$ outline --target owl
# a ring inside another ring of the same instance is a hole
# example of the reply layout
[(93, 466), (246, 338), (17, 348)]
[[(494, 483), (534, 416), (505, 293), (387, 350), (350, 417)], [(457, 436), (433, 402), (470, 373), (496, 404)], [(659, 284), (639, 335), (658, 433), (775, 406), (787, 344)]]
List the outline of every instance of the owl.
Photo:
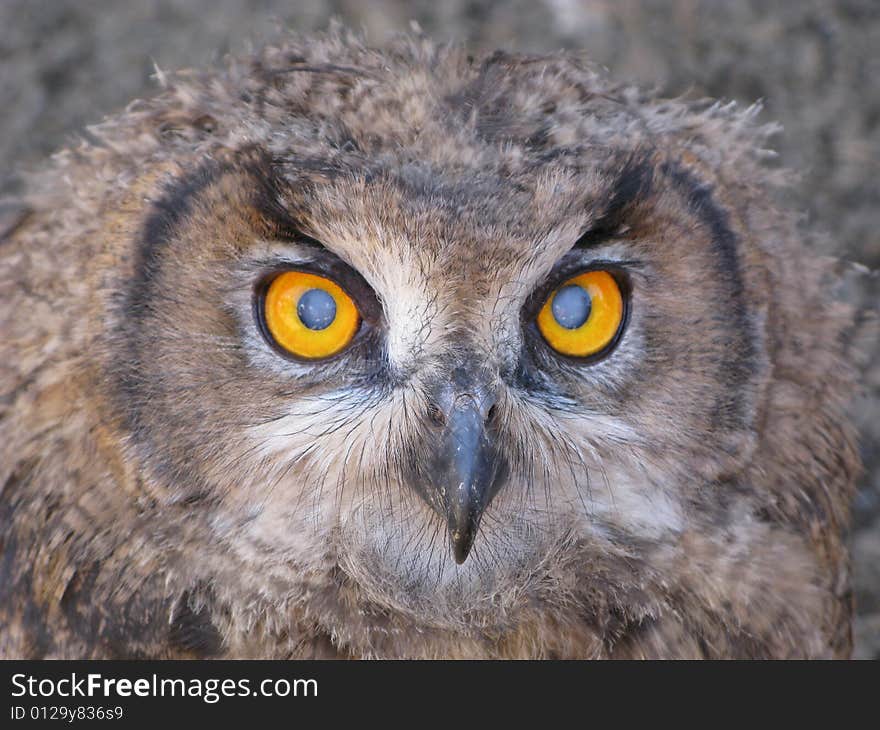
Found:
[(310, 38), (287, 35), (216, 70), (158, 75), (163, 90), (89, 130), (91, 135), (30, 176), (20, 208), (5, 211), (0, 259), (0, 656), (23, 658), (723, 658), (844, 657), (849, 653), (851, 600), (844, 535), (858, 462), (847, 406), (855, 378), (844, 343), (853, 315), (834, 299), (834, 266), (813, 256), (797, 216), (779, 203), (788, 175), (768, 162), (767, 138), (776, 127), (757, 122), (758, 109), (660, 96), (612, 82), (580, 55), (473, 54), (413, 34), (376, 49), (342, 28)]

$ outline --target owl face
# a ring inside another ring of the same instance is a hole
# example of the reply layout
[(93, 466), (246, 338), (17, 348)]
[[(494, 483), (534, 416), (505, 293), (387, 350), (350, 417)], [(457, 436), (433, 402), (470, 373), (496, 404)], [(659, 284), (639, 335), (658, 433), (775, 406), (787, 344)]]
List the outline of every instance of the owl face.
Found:
[(156, 163), (149, 197), (130, 239), (130, 262), (108, 286), (105, 354), (131, 457), (144, 467), (151, 497), (197, 516), (207, 525), (211, 543), (253, 567), (256, 581), (338, 568), (384, 604), (474, 612), (505, 585), (532, 582), (562, 551), (617, 551), (675, 540), (689, 514), (712, 511), (701, 500), (706, 488), (747, 458), (764, 355), (758, 328), (764, 305), (749, 292), (755, 275), (743, 257), (747, 237), (712, 165), (685, 147), (684, 136), (661, 135), (622, 102), (589, 93), (594, 76), (565, 60), (515, 64), (502, 58), (479, 67), (454, 54), (437, 67), (413, 59), (399, 68), (326, 69), (325, 75), (292, 69), (272, 92), (269, 117), (251, 100), (223, 117), (222, 100), (201, 99), (226, 137), (214, 130), (188, 164)]

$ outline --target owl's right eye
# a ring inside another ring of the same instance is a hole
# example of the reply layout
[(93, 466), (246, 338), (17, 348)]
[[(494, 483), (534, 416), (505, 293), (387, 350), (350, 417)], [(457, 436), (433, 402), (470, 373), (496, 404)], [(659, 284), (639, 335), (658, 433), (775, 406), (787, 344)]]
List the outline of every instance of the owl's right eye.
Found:
[(625, 305), (619, 284), (613, 275), (606, 271), (587, 271), (568, 280), (547, 298), (536, 319), (538, 328), (547, 343), (558, 353), (571, 357), (586, 358), (600, 355), (614, 343), (624, 323)]
[(360, 326), (361, 316), (353, 300), (335, 281), (319, 275), (300, 271), (287, 271), (276, 276), (269, 284), (261, 303), (263, 322), (268, 333), (278, 346), (295, 357), (308, 360), (317, 360), (327, 358), (340, 352), (352, 341)]

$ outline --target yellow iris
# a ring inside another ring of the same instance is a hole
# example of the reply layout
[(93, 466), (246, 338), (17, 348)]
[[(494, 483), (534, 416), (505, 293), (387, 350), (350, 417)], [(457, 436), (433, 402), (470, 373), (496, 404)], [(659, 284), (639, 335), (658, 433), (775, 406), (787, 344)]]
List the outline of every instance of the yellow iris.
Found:
[(585, 357), (599, 353), (613, 341), (622, 323), (624, 311), (623, 298), (615, 277), (604, 271), (590, 271), (578, 275), (566, 281), (550, 295), (537, 316), (537, 325), (542, 335), (552, 348), (562, 354), (575, 357)]
[(360, 314), (354, 302), (340, 286), (330, 279), (314, 274), (297, 271), (288, 271), (279, 275), (270, 283), (264, 299), (264, 315), (266, 327), (278, 345), (297, 357), (307, 359), (320, 359), (329, 357), (339, 352), (349, 344), (359, 328)]

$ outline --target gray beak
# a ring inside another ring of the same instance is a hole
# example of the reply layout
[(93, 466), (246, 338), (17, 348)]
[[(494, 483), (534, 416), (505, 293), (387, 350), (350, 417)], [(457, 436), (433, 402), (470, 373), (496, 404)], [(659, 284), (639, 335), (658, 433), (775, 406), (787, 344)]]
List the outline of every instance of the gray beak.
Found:
[(420, 496), (446, 521), (455, 560), (460, 565), (467, 559), (475, 540), (483, 513), (498, 490), (506, 474), (506, 465), (497, 450), (493, 422), (495, 398), (484, 379), (464, 368), (457, 368), (448, 382), (438, 384), (434, 392), (432, 427), (437, 435), (436, 441), (429, 447), (422, 473)]

